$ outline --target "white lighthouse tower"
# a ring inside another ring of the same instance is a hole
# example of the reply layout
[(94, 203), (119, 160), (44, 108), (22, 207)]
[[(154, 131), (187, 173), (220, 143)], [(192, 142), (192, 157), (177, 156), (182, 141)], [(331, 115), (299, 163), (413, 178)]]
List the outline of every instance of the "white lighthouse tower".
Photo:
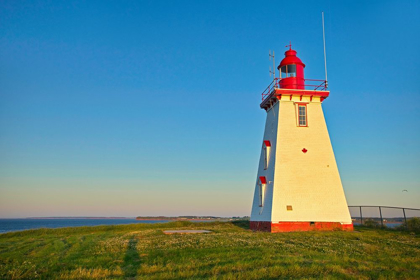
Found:
[(276, 78), (263, 94), (263, 100), (260, 107), (267, 111), (267, 115), (250, 221), (251, 229), (256, 230), (274, 232), (341, 229), (346, 230), (353, 230), (352, 220), (348, 208), (322, 109), (322, 102), (330, 95), (325, 81), (304, 79), (304, 70), (305, 64), (296, 56), (297, 52), (290, 47), (279, 66), (280, 78)]

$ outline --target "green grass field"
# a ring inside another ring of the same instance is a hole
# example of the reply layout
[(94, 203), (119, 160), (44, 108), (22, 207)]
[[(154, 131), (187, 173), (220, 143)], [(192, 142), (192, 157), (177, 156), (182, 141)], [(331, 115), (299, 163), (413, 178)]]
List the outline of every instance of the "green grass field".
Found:
[[(407, 232), (356, 227), (354, 232), (335, 231), (331, 232), (259, 233), (250, 231), (247, 222), (207, 223), (174, 222), (163, 224), (144, 224), (54, 229), (44, 229), (10, 233), (0, 235), (0, 279), (181, 279), (186, 278), (201, 279), (205, 278), (218, 279), (311, 279), (315, 278), (332, 279), (420, 279), (420, 236)], [(207, 229), (213, 232), (204, 234), (182, 234), (166, 235), (161, 231), (167, 229)]]

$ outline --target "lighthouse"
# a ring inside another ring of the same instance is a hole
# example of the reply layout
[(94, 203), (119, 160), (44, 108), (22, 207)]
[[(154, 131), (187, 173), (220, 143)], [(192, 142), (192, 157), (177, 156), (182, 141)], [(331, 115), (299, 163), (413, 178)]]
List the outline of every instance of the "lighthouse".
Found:
[(281, 77), (275, 79), (262, 94), (262, 102), (260, 106), (267, 114), (256, 181), (250, 221), (251, 230), (275, 232), (322, 230), (353, 230), (353, 226), (328, 132), (323, 112), (322, 105), (330, 93), (327, 89), (327, 81), (305, 79), (304, 74), (305, 64), (297, 57), (297, 53), (290, 45), (278, 68)]

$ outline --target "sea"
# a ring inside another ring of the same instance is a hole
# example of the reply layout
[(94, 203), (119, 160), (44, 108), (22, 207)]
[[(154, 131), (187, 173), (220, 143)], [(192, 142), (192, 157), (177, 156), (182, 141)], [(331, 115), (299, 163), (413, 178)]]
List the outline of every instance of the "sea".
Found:
[(75, 227), (88, 226), (111, 225), (133, 224), (144, 223), (150, 224), (157, 223), (161, 223), (170, 222), (167, 220), (137, 220), (134, 218), (106, 218), (67, 218), (63, 219), (59, 218), (47, 218), (49, 219), (39, 218), (34, 219), (23, 218), (21, 219), (0, 219), (0, 233), (4, 233), (9, 232), (43, 228), (54, 228)]

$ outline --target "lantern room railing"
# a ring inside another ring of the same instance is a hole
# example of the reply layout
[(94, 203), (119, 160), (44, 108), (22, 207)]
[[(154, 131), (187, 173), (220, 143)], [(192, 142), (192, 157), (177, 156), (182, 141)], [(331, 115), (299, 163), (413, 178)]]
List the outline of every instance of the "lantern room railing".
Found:
[[(294, 86), (299, 87), (303, 86), (304, 90), (325, 91), (327, 90), (327, 81), (323, 80), (309, 79), (305, 79), (300, 83), (294, 83), (296, 84), (289, 83), (286, 85), (290, 86)], [(280, 89), (280, 84), (281, 78), (275, 78), (269, 85), (262, 93), (262, 102), (269, 95), (270, 95), (272, 91), (276, 89)], [(305, 82), (308, 81), (308, 83)]]

